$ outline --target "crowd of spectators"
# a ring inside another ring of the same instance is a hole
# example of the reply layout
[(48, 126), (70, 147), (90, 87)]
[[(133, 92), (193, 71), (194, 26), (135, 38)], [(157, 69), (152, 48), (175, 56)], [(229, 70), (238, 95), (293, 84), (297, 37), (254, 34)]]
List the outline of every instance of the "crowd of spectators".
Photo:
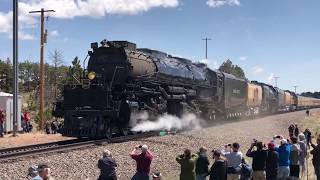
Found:
[[(306, 160), (308, 152), (308, 136), (311, 136), (309, 141), (311, 148), (310, 153), (313, 157), (312, 161), (314, 168), (314, 172), (318, 180), (320, 179), (320, 137), (318, 135), (316, 144), (313, 143), (310, 130), (306, 130), (307, 133), (299, 133), (297, 124), (289, 126), (289, 138), (287, 139), (280, 135), (274, 136), (269, 142), (265, 144), (259, 140), (253, 139), (252, 143), (245, 155), (240, 150), (240, 143), (227, 144), (223, 149), (215, 149), (211, 151), (212, 155), (213, 163), (210, 168), (210, 162), (207, 147), (201, 147), (197, 153), (193, 153), (190, 149), (185, 149), (183, 154), (177, 156), (176, 160), (180, 167), (180, 180), (251, 180), (273, 180), (300, 179), (306, 175)], [(136, 163), (136, 171), (131, 180), (149, 180), (150, 176), (154, 180), (161, 180), (162, 176), (161, 172), (155, 172), (151, 173), (151, 166), (154, 155), (149, 149), (147, 145), (137, 145), (129, 155)], [(101, 173), (97, 180), (117, 180), (117, 176), (116, 169), (118, 165), (109, 150), (104, 150), (101, 159), (98, 160), (98, 167)], [(32, 171), (33, 180), (50, 180), (50, 168), (46, 165), (40, 165)]]

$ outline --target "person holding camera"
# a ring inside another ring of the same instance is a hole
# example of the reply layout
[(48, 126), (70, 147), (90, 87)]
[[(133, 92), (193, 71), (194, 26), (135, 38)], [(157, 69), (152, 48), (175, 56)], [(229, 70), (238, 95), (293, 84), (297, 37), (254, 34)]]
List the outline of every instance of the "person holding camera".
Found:
[(196, 174), (196, 179), (199, 180), (205, 180), (207, 175), (208, 175), (209, 171), (208, 167), (210, 163), (208, 158), (207, 155), (207, 149), (205, 147), (201, 147), (199, 150), (198, 154), (198, 158), (196, 162), (196, 170), (195, 168)]
[(239, 151), (240, 147), (239, 143), (234, 143), (232, 144), (233, 145), (229, 144), (226, 146), (224, 151), (222, 151), (223, 155), (226, 157), (227, 161), (227, 179), (230, 180), (239, 180), (240, 178), (241, 171), (242, 167), (243, 154)]
[(209, 180), (227, 180), (227, 164), (225, 158), (222, 156), (221, 151), (217, 150), (213, 150), (212, 152), (213, 154), (214, 162), (210, 169), (209, 175)]
[(286, 139), (285, 139), (281, 136), (275, 136), (274, 139), (280, 139), (280, 146), (276, 148), (277, 153), (278, 151), (279, 156), (279, 160), (278, 175), (278, 179), (285, 179), (289, 178), (290, 172), (290, 156), (291, 146)]
[(195, 168), (197, 159), (199, 157), (195, 154), (192, 154), (190, 149), (185, 149), (184, 154), (180, 155), (176, 158), (176, 160), (180, 165), (181, 167), (180, 180), (196, 180)]
[[(149, 180), (149, 176), (151, 163), (153, 158), (153, 154), (148, 150), (148, 146), (146, 145), (139, 145), (135, 147), (135, 148), (130, 154), (131, 158), (135, 160), (137, 165), (137, 167), (135, 175), (133, 176), (131, 180)], [(140, 148), (141, 152), (137, 152)]]
[[(252, 163), (253, 175), (252, 173), (253, 180), (265, 180), (266, 178), (266, 171), (265, 173), (266, 166), (267, 152), (263, 147), (263, 143), (254, 139), (254, 141), (251, 145), (246, 154), (248, 157), (252, 158)], [(256, 147), (256, 150), (253, 151), (253, 148)]]
[(117, 165), (116, 161), (112, 158), (112, 155), (110, 151), (106, 149), (107, 150), (104, 150), (102, 154), (102, 158), (98, 160), (98, 167), (100, 170), (100, 174), (98, 178), (98, 180), (117, 180), (116, 169)]

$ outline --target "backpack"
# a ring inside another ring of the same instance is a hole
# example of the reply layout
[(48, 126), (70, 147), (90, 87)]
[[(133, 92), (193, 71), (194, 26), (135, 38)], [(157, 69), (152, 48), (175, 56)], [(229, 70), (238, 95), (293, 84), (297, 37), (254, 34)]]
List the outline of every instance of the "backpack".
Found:
[(241, 178), (239, 179), (243, 180), (247, 180), (251, 178), (252, 174), (253, 171), (251, 166), (247, 164), (243, 163), (242, 165), (241, 172)]

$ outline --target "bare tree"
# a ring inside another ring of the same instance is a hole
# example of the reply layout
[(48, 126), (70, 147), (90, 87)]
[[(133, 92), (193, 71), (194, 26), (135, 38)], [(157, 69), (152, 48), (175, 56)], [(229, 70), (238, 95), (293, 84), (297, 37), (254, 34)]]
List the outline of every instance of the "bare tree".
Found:
[(50, 52), (50, 56), (49, 57), (54, 66), (54, 87), (55, 91), (54, 94), (56, 99), (57, 97), (57, 77), (59, 77), (59, 73), (58, 68), (59, 66), (63, 65), (64, 61), (63, 63), (63, 55), (62, 51), (61, 51), (57, 49), (56, 49), (52, 52)]

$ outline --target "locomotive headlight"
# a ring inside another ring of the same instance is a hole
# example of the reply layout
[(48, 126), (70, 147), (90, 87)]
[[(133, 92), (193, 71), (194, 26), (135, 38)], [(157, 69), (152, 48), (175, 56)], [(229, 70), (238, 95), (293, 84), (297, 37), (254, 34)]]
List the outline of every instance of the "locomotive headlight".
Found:
[(88, 79), (91, 80), (95, 79), (96, 75), (96, 73), (95, 72), (92, 72), (88, 73)]

